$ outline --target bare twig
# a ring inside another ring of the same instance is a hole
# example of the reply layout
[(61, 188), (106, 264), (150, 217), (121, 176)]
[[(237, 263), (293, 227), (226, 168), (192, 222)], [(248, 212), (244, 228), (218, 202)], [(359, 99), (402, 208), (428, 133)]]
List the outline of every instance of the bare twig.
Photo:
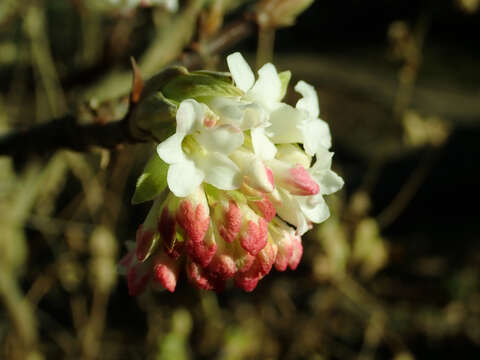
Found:
[(26, 130), (7, 134), (0, 137), (0, 155), (8, 155), (13, 156), (17, 161), (35, 155), (42, 155), (62, 148), (66, 148), (79, 151), (84, 151), (93, 146), (98, 146), (106, 148), (113, 148), (122, 143), (126, 143), (139, 142), (132, 137), (128, 128), (126, 121), (118, 121), (105, 124), (78, 124), (72, 115), (67, 115), (44, 124), (38, 125)]
[(428, 149), (427, 151), (414, 170), (393, 199), (377, 216), (377, 220), (381, 228), (384, 229), (393, 223), (402, 213), (408, 205), (428, 176), (430, 172), (439, 159), (443, 149), (432, 148), (434, 149)]

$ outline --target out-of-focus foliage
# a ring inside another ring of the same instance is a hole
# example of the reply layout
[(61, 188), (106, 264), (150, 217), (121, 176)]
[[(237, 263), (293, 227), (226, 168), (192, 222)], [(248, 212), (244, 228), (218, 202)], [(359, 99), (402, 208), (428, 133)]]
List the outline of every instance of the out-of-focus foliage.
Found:
[[(480, 179), (478, 164), (480, 56), (475, 32), (479, 22), (478, 1), (400, 2), (317, 1), (296, 20), (295, 27), (274, 31), (277, 26), (294, 23), (290, 15), (311, 1), (280, 1), (198, 0), (180, 1), (178, 11), (171, 13), (161, 6), (132, 8), (127, 11), (91, 6), (92, 0), (51, 1), (1, 0), (0, 5), (0, 131), (4, 133), (45, 122), (68, 111), (78, 114), (80, 121), (105, 123), (122, 117), (127, 110), (127, 94), (131, 85), (130, 56), (136, 57), (142, 75), (147, 79), (179, 56), (186, 47), (201, 52), (206, 43), (228, 22), (246, 12), (267, 15), (257, 46), (252, 38), (241, 46), (252, 55), (257, 50), (259, 64), (271, 55), (276, 37), (275, 61), (280, 71), (287, 68), (318, 88), (322, 116), (332, 127), (337, 170), (346, 180), (346, 189), (331, 199), (332, 218), (304, 236), (304, 258), (296, 272), (272, 273), (251, 295), (230, 287), (220, 294), (197, 291), (181, 280), (175, 293), (150, 293), (131, 299), (116, 266), (148, 210), (149, 204), (130, 205), (136, 178), (152, 154), (152, 144), (124, 146), (111, 152), (99, 149), (83, 154), (61, 150), (50, 157), (13, 163), (9, 158), (0, 158), (0, 359), (284, 359), (409, 359), (477, 358), (480, 345), (480, 259), (478, 209), (471, 209)], [(204, 58), (206, 68), (224, 70), (224, 54)], [(146, 189), (140, 200), (148, 199), (148, 179), (142, 179)], [(297, 99), (290, 88), (286, 94), (292, 105)]]

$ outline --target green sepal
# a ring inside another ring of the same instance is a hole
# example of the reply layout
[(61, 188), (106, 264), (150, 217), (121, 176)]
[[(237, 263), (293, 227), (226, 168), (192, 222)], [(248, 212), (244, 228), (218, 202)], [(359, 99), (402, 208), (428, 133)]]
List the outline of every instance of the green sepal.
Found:
[(159, 91), (158, 93), (143, 100), (142, 102), (136, 110), (135, 116), (136, 126), (139, 131), (144, 131), (145, 134), (149, 133), (156, 141), (162, 141), (174, 133), (175, 133), (175, 126), (176, 126), (174, 113), (176, 108), (174, 104), (163, 96)]
[(163, 192), (167, 185), (167, 180), (168, 164), (166, 163), (155, 153), (146, 165), (142, 174), (138, 179), (136, 185), (136, 189), (131, 201), (133, 205), (152, 200)]
[(289, 83), (291, 78), (291, 72), (289, 71), (284, 71), (278, 74), (281, 82), (281, 94), (280, 99), (283, 99), (287, 92)]
[(196, 72), (188, 74), (180, 75), (171, 80), (162, 88), (162, 92), (165, 97), (179, 103), (186, 99), (194, 99), (200, 102), (207, 102), (211, 99), (218, 96), (235, 97), (242, 95), (242, 91), (233, 85), (230, 77), (221, 73), (214, 73), (214, 74), (206, 72)]
[(222, 72), (207, 70), (199, 70), (191, 72), (191, 74), (204, 75), (212, 77), (218, 80), (220, 80), (230, 84), (233, 85), (234, 83), (232, 75), (228, 72)]
[(246, 203), (247, 201), (248, 200), (246, 195), (245, 195), (241, 192), (237, 190), (231, 190), (233, 191), (228, 191), (228, 193), (232, 199), (233, 200), (237, 203)]

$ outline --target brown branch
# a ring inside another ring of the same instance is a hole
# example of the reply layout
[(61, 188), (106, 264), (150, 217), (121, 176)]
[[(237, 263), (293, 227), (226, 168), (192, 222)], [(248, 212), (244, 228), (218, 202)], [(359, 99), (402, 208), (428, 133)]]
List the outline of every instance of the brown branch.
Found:
[(62, 148), (66, 148), (78, 151), (85, 151), (92, 146), (97, 146), (107, 148), (113, 148), (122, 143), (131, 143), (138, 142), (131, 135), (127, 126), (128, 122), (124, 120), (111, 122), (106, 124), (78, 124), (73, 116), (67, 115), (46, 123), (25, 130), (6, 134), (0, 137), (0, 155), (7, 155), (11, 156), (16, 160), (23, 160), (31, 156), (40, 155), (40, 156)]
[[(0, 136), (0, 155), (12, 156), (16, 162), (22, 162), (28, 158), (38, 155), (44, 155), (60, 149), (69, 149), (77, 151), (87, 151), (90, 147), (95, 146), (111, 149), (123, 144), (142, 142), (146, 140), (133, 134), (129, 122), (130, 111), (123, 119), (105, 124), (78, 124), (76, 118), (70, 114), (44, 124), (35, 126), (26, 130), (10, 133)], [(231, 24), (208, 42), (203, 44), (199, 52), (189, 51), (182, 54), (179, 60), (171, 65), (180, 65), (190, 68), (198, 68), (202, 63), (204, 57), (227, 50), (253, 33), (257, 26), (251, 21), (245, 19)]]

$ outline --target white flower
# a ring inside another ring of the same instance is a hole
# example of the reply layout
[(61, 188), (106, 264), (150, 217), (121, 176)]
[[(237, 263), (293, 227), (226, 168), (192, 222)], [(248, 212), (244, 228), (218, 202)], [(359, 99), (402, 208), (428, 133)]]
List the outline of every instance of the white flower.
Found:
[(327, 123), (319, 118), (319, 110), (318, 99), (315, 89), (310, 85), (303, 81), (298, 82), (294, 89), (304, 97), (296, 103), (296, 108), (281, 102), (282, 86), (279, 76), (274, 65), (267, 63), (258, 71), (259, 75), (258, 81), (254, 82), (254, 75), (248, 64), (238, 52), (227, 56), (227, 64), (234, 80), (238, 87), (245, 92), (244, 99), (252, 101), (263, 106), (269, 114), (268, 126), (258, 127), (252, 130), (252, 140), (255, 152), (267, 161), (275, 156), (276, 150), (272, 143), (278, 144), (287, 143), (299, 143), (303, 144), (307, 153), (312, 156), (322, 147), (327, 149), (331, 147), (331, 140), (330, 131)]
[(308, 170), (314, 180), (319, 184), (319, 193), (313, 196), (307, 197), (296, 197), (302, 212), (309, 221), (316, 223), (320, 223), (326, 220), (330, 215), (328, 207), (323, 198), (323, 195), (329, 195), (339, 190), (343, 187), (344, 183), (343, 179), (330, 169), (333, 153), (321, 147), (316, 154), (316, 163)]
[[(281, 82), (275, 67), (269, 63), (266, 64), (258, 71), (259, 77), (255, 83), (255, 78), (251, 69), (240, 53), (237, 52), (228, 56), (227, 61), (228, 66), (236, 85), (245, 93), (243, 99), (259, 105), (266, 111), (269, 117), (271, 112), (279, 106), (281, 98), (282, 90)], [(276, 153), (276, 148), (266, 135), (265, 128), (272, 125), (270, 122), (263, 122), (262, 126), (257, 126), (251, 130), (252, 143), (255, 153), (265, 160), (273, 159)]]
[(201, 104), (192, 99), (181, 101), (176, 114), (176, 133), (157, 146), (157, 152), (161, 159), (170, 165), (168, 170), (167, 181), (170, 189), (177, 197), (184, 197), (191, 194), (203, 181), (223, 190), (232, 190), (237, 188), (241, 185), (240, 168), (227, 156), (244, 143), (243, 133), (231, 125), (212, 124), (214, 115), (205, 104)]
[[(301, 236), (311, 228), (313, 223), (323, 222), (331, 215), (323, 197), (337, 191), (343, 186), (343, 179), (330, 169), (332, 160), (330, 129), (319, 117), (319, 108), (317, 95), (313, 86), (301, 81), (294, 87), (302, 96), (294, 107), (281, 102), (289, 77), (288, 73), (278, 73), (273, 64), (266, 64), (258, 72), (258, 80), (240, 53), (235, 53), (226, 58), (236, 89), (224, 74), (209, 74), (213, 78), (175, 84), (181, 88), (162, 95), (173, 104), (179, 104), (176, 108), (176, 132), (157, 146), (157, 154), (168, 166), (157, 159), (160, 181), (153, 179), (145, 192), (155, 190), (156, 201), (145, 223), (138, 229), (136, 247), (124, 260), (130, 292), (137, 295), (150, 284), (174, 291), (181, 265), (185, 265), (189, 280), (199, 288), (209, 290), (222, 290), (229, 279), (246, 291), (252, 291), (260, 280), (275, 266), (276, 270), (296, 269), (303, 252)], [(165, 175), (171, 193), (165, 198), (157, 196), (165, 186)], [(185, 92), (196, 99), (188, 99)]]

